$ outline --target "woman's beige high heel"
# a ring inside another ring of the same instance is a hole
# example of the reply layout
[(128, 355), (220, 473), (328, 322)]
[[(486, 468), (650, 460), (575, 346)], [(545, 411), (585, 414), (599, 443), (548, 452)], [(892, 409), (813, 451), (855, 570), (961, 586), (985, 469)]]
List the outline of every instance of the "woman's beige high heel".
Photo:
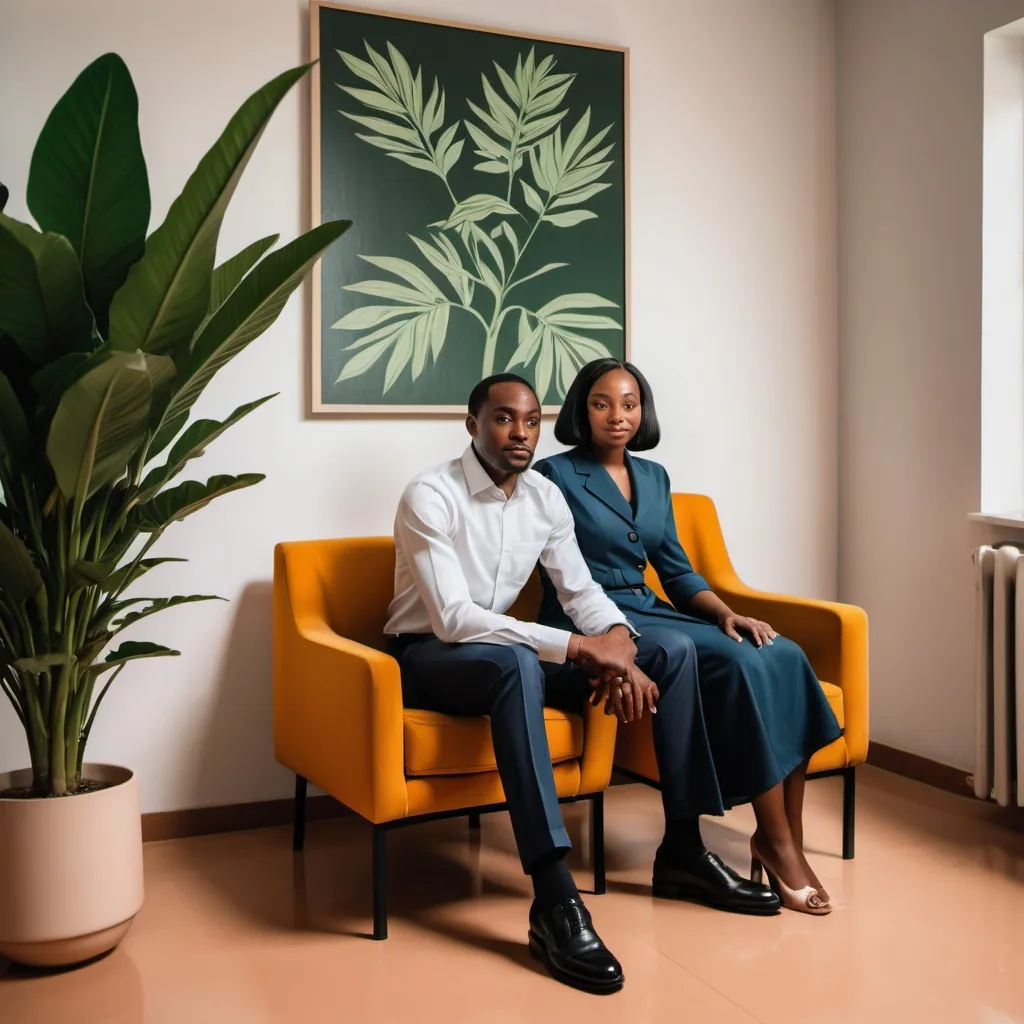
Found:
[(809, 885), (797, 890), (790, 889), (769, 864), (765, 861), (757, 849), (753, 835), (750, 840), (751, 860), (751, 881), (760, 884), (766, 871), (771, 887), (780, 897), (785, 907), (792, 910), (813, 915), (825, 915), (830, 913), (832, 908), (829, 902), (821, 897), (819, 890)]

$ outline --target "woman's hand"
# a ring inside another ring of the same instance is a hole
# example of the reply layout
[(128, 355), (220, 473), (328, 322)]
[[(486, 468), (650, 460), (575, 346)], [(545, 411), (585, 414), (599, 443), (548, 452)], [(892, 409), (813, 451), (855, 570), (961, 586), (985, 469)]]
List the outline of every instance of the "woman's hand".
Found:
[(738, 642), (743, 642), (739, 630), (741, 630), (751, 635), (756, 646), (760, 649), (764, 644), (773, 645), (773, 641), (778, 635), (768, 623), (748, 617), (736, 615), (730, 612), (719, 617), (719, 627), (728, 636)]
[(606, 681), (598, 679), (592, 680), (594, 691), (590, 698), (590, 703), (595, 706), (604, 701), (605, 714), (613, 714), (624, 724), (641, 719), (645, 708), (652, 714), (657, 714), (656, 703), (660, 695), (656, 684), (638, 668), (634, 666), (626, 677), (615, 677)]

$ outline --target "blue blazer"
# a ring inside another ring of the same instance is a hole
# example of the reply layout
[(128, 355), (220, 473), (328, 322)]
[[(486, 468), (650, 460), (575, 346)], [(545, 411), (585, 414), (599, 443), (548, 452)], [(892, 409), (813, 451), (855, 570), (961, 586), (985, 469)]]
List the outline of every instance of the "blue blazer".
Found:
[[(675, 525), (668, 474), (660, 464), (627, 454), (626, 460), (632, 483), (633, 503), (627, 502), (607, 471), (582, 447), (541, 460), (535, 468), (560, 488), (574, 516), (578, 543), (595, 581), (602, 585), (614, 601), (635, 621), (647, 616), (692, 618), (684, 613), (695, 594), (711, 588), (692, 566), (679, 541)], [(567, 621), (547, 580), (540, 621), (565, 627)], [(674, 608), (659, 599), (645, 586), (644, 573), (649, 562), (654, 568)]]

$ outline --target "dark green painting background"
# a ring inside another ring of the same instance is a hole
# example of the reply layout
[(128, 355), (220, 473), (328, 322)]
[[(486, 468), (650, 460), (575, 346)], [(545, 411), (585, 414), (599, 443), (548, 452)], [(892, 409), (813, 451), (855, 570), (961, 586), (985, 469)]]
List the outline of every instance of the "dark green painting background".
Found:
[[(537, 62), (553, 53), (557, 71), (577, 74), (559, 109), (569, 108), (562, 124), (564, 137), (588, 107), (592, 108), (588, 137), (608, 125), (614, 125), (602, 145), (615, 144), (608, 158), (615, 162), (601, 179), (613, 185), (574, 209), (590, 209), (599, 216), (569, 229), (543, 224), (535, 235), (516, 275), (523, 276), (551, 261), (570, 264), (516, 288), (512, 300), (534, 310), (557, 295), (592, 291), (619, 304), (619, 309), (584, 311), (611, 314), (620, 324), (625, 322), (625, 235), (623, 157), (624, 55), (620, 52), (546, 42), (327, 8), (320, 8), (321, 107), (321, 220), (351, 219), (352, 227), (322, 260), (321, 401), (326, 404), (461, 405), (482, 374), (484, 327), (468, 313), (452, 309), (445, 346), (436, 365), (431, 361), (415, 383), (409, 366), (382, 398), (387, 354), (359, 378), (334, 383), (351, 353), (342, 350), (365, 332), (338, 331), (330, 326), (355, 307), (388, 302), (343, 290), (343, 285), (369, 279), (394, 279), (360, 258), (359, 254), (405, 258), (425, 270), (448, 295), (451, 288), (414, 247), (407, 235), (427, 238), (427, 225), (447, 217), (452, 204), (440, 178), (397, 161), (355, 136), (368, 130), (342, 116), (339, 110), (378, 117), (337, 85), (369, 88), (346, 68), (337, 52), (340, 48), (367, 60), (364, 40), (386, 56), (388, 40), (402, 52), (415, 72), (422, 65), (426, 97), (436, 76), (446, 95), (445, 122), (435, 139), (457, 119), (473, 118), (467, 98), (486, 110), (480, 73), (503, 95), (492, 61), (513, 72), (517, 56), (535, 47)], [(455, 137), (467, 140), (459, 160), (448, 177), (459, 200), (481, 192), (505, 195), (506, 178), (472, 170), (481, 159), (463, 126)], [(514, 312), (505, 318), (495, 361), (495, 372), (504, 370), (515, 349), (519, 316)], [(624, 332), (607, 330), (589, 333), (618, 357), (624, 355)], [(534, 184), (527, 159), (517, 177), (512, 204), (534, 218), (522, 199), (521, 177)], [(476, 297), (477, 306), (489, 320), (493, 308), (490, 293)], [(553, 378), (546, 403), (558, 404)], [(532, 378), (536, 362), (526, 370), (518, 366), (515, 371)], [(489, 231), (499, 220), (492, 216), (480, 225)]]

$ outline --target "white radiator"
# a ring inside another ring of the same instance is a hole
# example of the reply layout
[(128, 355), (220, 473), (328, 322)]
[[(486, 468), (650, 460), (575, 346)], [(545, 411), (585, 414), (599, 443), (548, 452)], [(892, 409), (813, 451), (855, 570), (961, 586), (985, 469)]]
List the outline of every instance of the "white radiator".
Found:
[(974, 789), (976, 796), (983, 799), (993, 798), (999, 805), (1024, 804), (1024, 556), (1018, 548), (981, 546), (975, 552), (975, 625), (976, 747)]

